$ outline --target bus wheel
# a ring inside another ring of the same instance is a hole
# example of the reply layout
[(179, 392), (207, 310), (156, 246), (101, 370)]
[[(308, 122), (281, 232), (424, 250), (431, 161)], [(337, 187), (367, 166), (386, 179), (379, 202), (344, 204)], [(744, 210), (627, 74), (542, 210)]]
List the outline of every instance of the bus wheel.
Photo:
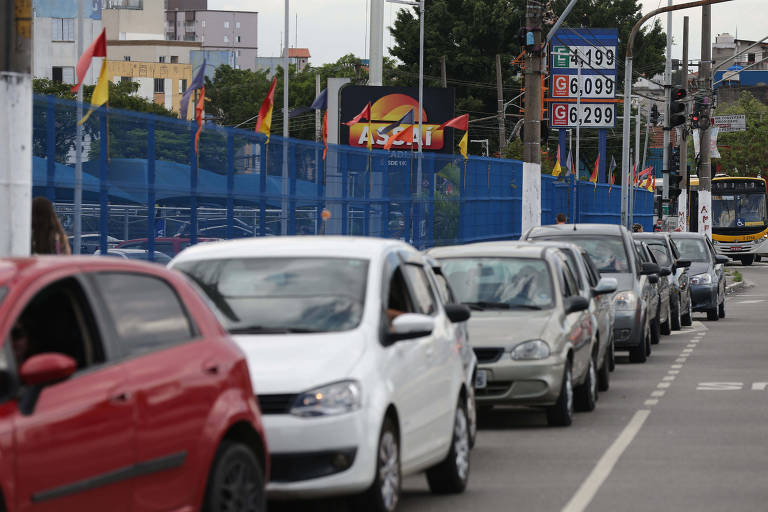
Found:
[(744, 266), (748, 266), (752, 264), (754, 260), (754, 255), (745, 255), (740, 257), (741, 262)]
[(756, 253), (754, 261), (756, 262), (760, 262), (761, 260), (761, 255), (757, 254)]

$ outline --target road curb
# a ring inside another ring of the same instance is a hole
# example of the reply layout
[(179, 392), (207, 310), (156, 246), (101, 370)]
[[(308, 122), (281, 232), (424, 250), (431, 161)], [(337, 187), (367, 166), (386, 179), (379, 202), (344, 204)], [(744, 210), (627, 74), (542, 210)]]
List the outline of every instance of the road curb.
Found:
[(726, 293), (734, 293), (739, 290), (740, 290), (746, 286), (746, 282), (742, 280), (743, 281), (733, 283), (726, 286)]

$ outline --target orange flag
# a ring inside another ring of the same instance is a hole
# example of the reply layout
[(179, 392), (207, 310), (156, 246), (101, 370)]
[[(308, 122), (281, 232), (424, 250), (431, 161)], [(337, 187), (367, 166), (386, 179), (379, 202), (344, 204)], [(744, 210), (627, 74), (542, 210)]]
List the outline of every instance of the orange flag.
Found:
[(410, 141), (412, 144), (414, 132), (412, 124), (402, 131), (389, 137), (384, 147), (385, 150), (389, 150), (394, 142), (397, 140)]
[(598, 180), (599, 168), (600, 157), (600, 153), (598, 153), (598, 155), (594, 165), (594, 168), (590, 178), (589, 181), (593, 182), (595, 189)]
[(371, 120), (371, 104), (369, 101), (368, 103), (361, 112), (350, 121), (343, 123), (349, 126), (351, 126), (361, 121), (362, 119)]
[(272, 115), (274, 103), (274, 96), (277, 77), (274, 77), (267, 95), (260, 108), (255, 129), (256, 132), (265, 134), (267, 138), (267, 142), (269, 142), (271, 126)]
[(72, 93), (77, 92), (81, 85), (87, 71), (90, 66), (93, 57), (106, 57), (106, 29), (103, 29), (99, 36), (97, 37), (79, 58), (76, 68), (77, 83), (72, 88)]
[(441, 130), (445, 128), (450, 127), (466, 131), (467, 129), (468, 131), (469, 114), (465, 114), (449, 120), (439, 126), (437, 130)]

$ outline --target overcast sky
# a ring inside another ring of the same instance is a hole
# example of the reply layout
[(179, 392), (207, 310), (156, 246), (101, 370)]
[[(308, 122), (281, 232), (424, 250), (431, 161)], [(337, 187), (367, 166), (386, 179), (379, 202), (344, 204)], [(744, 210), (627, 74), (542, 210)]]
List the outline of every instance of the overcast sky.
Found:
[[(317, 65), (335, 61), (349, 52), (362, 57), (368, 57), (367, 14), (369, 0), (290, 0), (290, 46), (308, 47), (312, 56), (311, 63)], [(765, 22), (768, 0), (735, 0), (731, 2), (712, 6), (712, 37), (713, 43), (717, 34), (728, 32), (735, 36), (737, 30), (740, 39), (758, 40), (768, 35), (768, 27)], [(260, 56), (276, 56), (280, 54), (284, 25), (284, 2), (277, 0), (209, 0), (209, 7), (213, 9), (236, 10), (255, 10), (259, 12), (258, 42)], [(676, 44), (673, 48), (673, 56), (678, 59), (681, 55), (683, 16), (687, 14), (690, 18), (690, 59), (698, 59), (701, 52), (701, 7), (679, 12), (673, 14), (673, 36)], [(384, 15), (386, 27), (394, 21), (396, 11), (403, 6), (386, 2)], [(647, 12), (667, 4), (667, 0), (642, 0), (643, 10)], [(384, 42), (385, 50), (394, 43), (385, 28)], [(661, 15), (662, 26), (666, 27), (666, 15)], [(674, 4), (684, 3), (688, 0), (673, 0)]]

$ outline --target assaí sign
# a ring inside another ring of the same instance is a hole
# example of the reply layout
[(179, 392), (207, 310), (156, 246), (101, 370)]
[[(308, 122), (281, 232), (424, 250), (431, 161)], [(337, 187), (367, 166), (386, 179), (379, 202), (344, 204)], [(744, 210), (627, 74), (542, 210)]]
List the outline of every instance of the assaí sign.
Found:
[[(412, 141), (395, 141), (391, 149), (404, 150), (416, 150), (418, 146), (418, 92), (417, 88), (361, 86), (348, 86), (341, 90), (340, 141), (354, 147), (367, 148), (368, 139), (373, 133), (373, 148), (382, 149), (390, 136), (401, 132), (411, 126), (407, 124), (400, 125), (386, 134), (381, 132), (393, 122), (400, 120), (410, 110), (414, 110), (414, 136)], [(422, 145), (424, 151), (433, 151), (452, 152), (451, 144), (445, 144), (446, 132), (453, 129), (439, 130), (440, 124), (454, 117), (454, 89), (432, 88), (425, 88), (422, 115), (422, 124), (423, 128)], [(343, 124), (356, 116), (370, 100), (371, 112), (370, 132), (368, 120), (362, 121), (350, 127)]]

